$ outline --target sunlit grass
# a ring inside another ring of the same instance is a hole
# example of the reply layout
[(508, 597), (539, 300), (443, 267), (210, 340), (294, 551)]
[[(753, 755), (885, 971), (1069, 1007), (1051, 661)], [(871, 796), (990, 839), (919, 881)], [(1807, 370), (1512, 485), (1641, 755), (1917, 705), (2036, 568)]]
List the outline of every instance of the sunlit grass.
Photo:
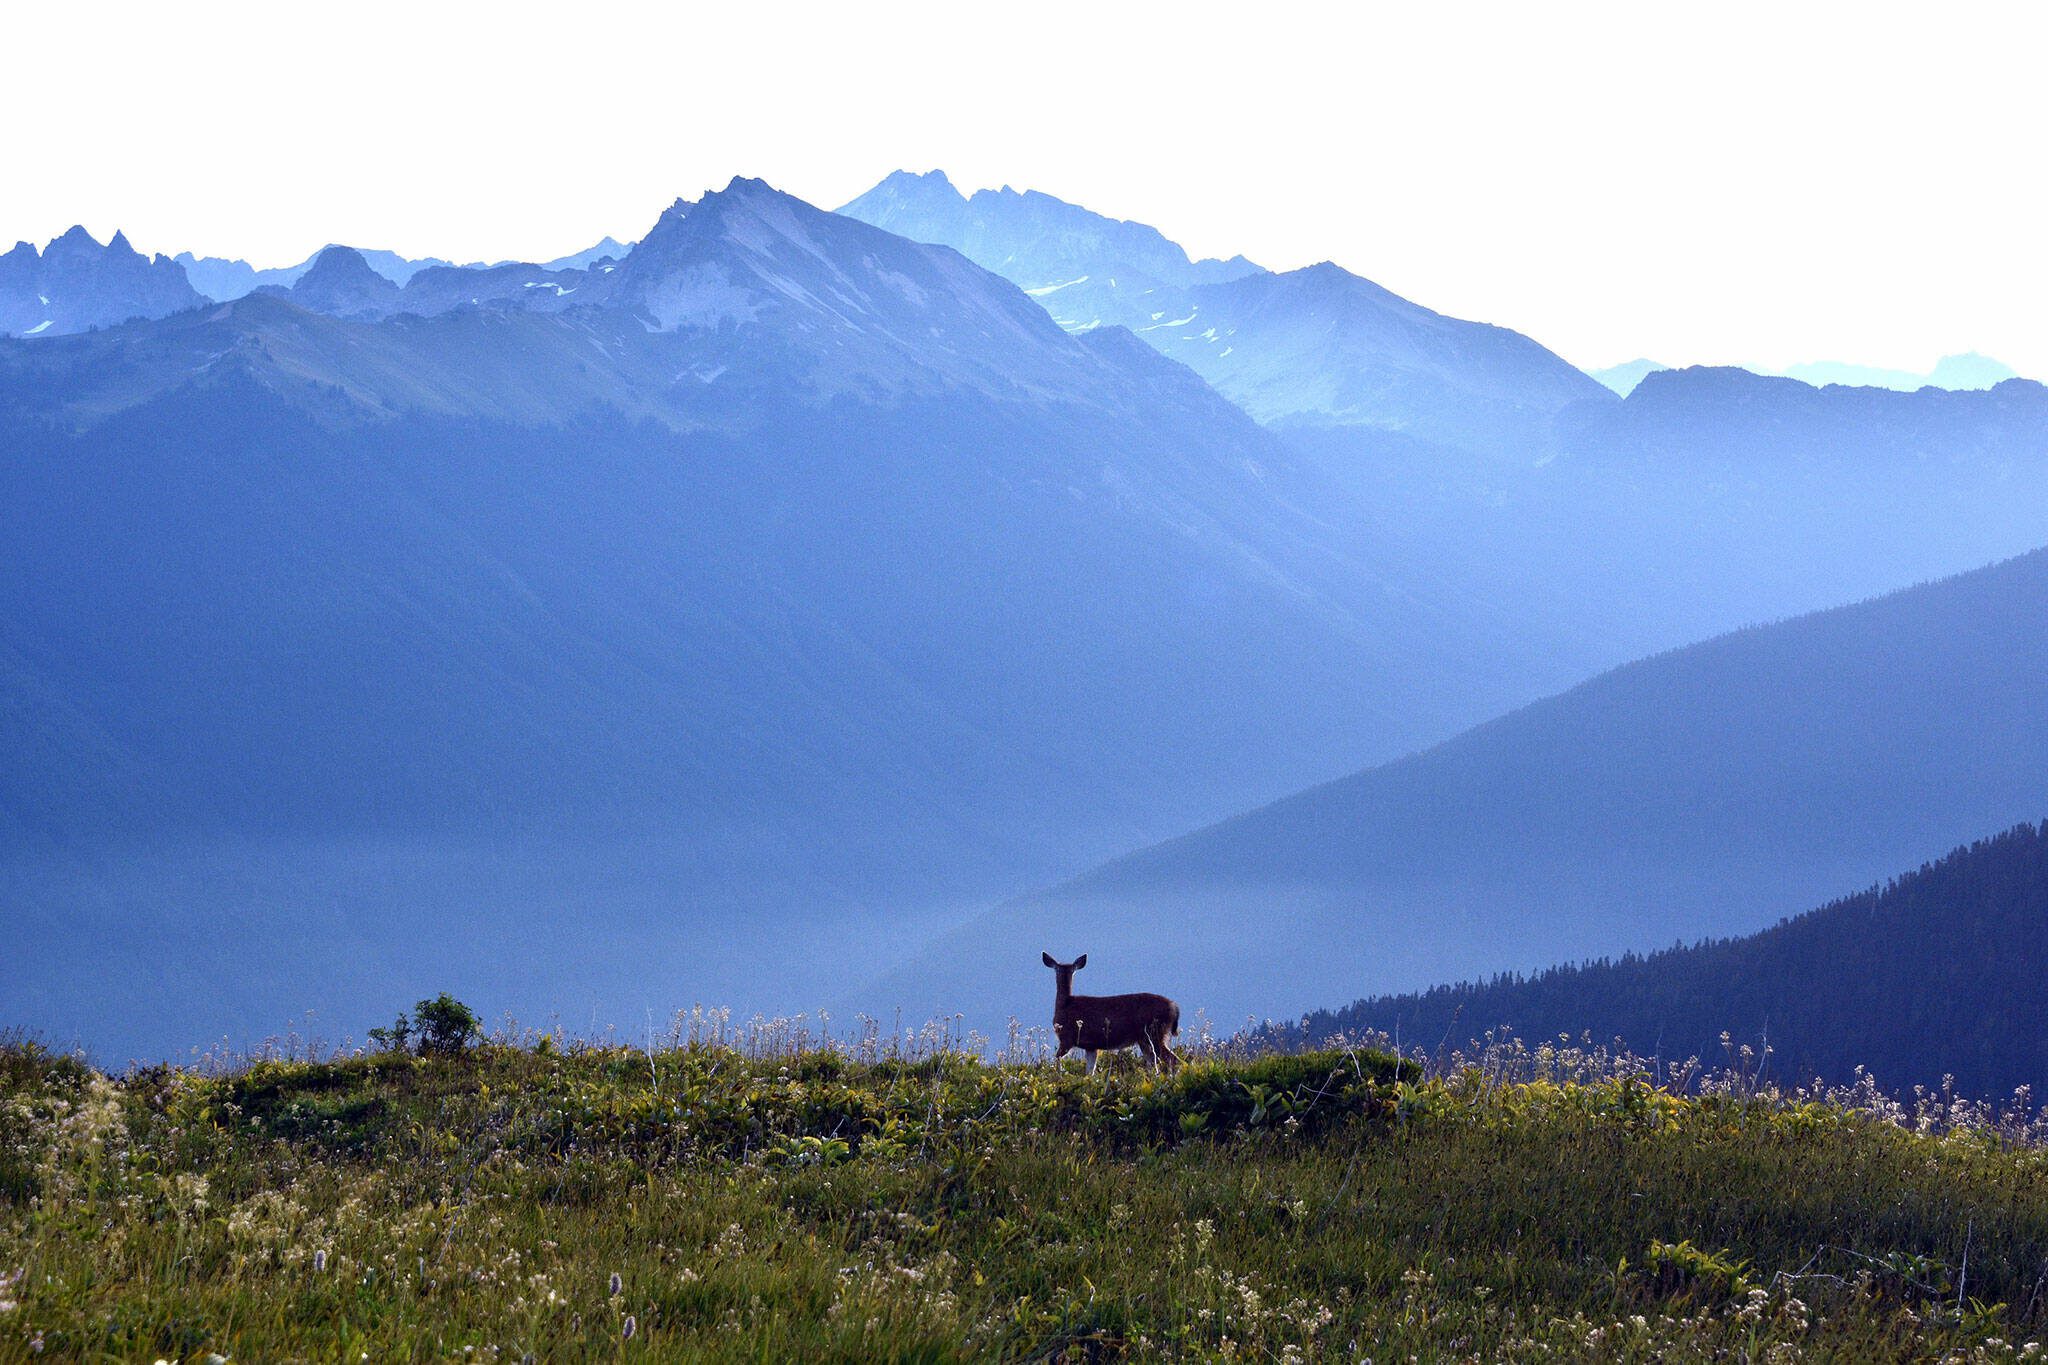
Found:
[(1940, 1122), (1840, 1095), (1799, 1097), (1734, 1083), (1685, 1094), (1640, 1080), (1624, 1060), (1524, 1053), (1521, 1071), (1474, 1057), (1432, 1072), (1367, 1049), (1260, 1058), (1209, 1055), (1169, 1078), (984, 1061), (943, 1046), (831, 1047), (787, 1027), (620, 1046), (489, 1045), (452, 1059), (373, 1054), (109, 1077), (15, 1039), (0, 1053), (0, 1358), (117, 1360), (1030, 1359), (1999, 1359), (2030, 1354), (2048, 1307), (2048, 1158), (2030, 1130), (1966, 1112)]

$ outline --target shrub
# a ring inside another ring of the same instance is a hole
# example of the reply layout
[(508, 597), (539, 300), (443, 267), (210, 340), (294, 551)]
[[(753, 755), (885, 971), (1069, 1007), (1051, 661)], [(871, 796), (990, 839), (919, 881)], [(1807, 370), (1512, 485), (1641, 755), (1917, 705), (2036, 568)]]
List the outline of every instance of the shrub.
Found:
[(446, 991), (434, 999), (418, 1001), (410, 1018), (402, 1011), (390, 1027), (369, 1029), (369, 1039), (381, 1048), (401, 1054), (414, 1045), (421, 1056), (453, 1056), (482, 1036), (481, 1024), (474, 1012)]
[(444, 991), (433, 1000), (422, 1000), (415, 1005), (414, 1023), (418, 1036), (418, 1048), (422, 1055), (448, 1056), (459, 1053), (482, 1034), (481, 1024), (474, 1012)]

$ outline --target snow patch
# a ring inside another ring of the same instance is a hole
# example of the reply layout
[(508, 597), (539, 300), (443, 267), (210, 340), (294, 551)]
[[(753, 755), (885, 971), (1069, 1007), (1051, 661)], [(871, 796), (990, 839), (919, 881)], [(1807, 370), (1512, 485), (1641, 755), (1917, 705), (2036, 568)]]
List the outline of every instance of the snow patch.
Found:
[(1075, 279), (1056, 284), (1027, 289), (1023, 292), (1034, 298), (1045, 296), (1086, 281), (1091, 277), (1084, 275)]
[(52, 325), (52, 320), (46, 319), (35, 326), (21, 333), (22, 336), (33, 336), (39, 334)]

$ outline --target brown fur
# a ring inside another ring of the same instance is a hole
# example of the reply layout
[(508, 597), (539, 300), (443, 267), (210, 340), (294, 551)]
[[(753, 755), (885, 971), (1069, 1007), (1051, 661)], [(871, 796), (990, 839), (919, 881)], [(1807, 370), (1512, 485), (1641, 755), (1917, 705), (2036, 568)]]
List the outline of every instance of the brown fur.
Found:
[(1077, 1048), (1085, 1052), (1089, 1071), (1094, 1069), (1098, 1053), (1137, 1046), (1153, 1069), (1173, 1070), (1181, 1061), (1168, 1044), (1178, 1034), (1179, 1008), (1173, 1000), (1154, 993), (1135, 993), (1106, 996), (1075, 996), (1071, 987), (1073, 973), (1086, 965), (1086, 953), (1069, 963), (1059, 963), (1048, 953), (1042, 953), (1042, 962), (1056, 973), (1054, 1031), (1059, 1044), (1058, 1059)]

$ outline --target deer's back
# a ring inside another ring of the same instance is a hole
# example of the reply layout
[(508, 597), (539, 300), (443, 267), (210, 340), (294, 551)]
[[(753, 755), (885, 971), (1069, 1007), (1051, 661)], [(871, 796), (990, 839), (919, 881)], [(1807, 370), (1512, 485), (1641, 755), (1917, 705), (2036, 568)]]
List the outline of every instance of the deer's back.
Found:
[(1166, 1018), (1175, 1012), (1174, 1001), (1154, 993), (1129, 993), (1109, 996), (1071, 996), (1065, 1006), (1055, 1010), (1056, 1022), (1066, 1021), (1113, 1030), (1120, 1026), (1138, 1026)]

